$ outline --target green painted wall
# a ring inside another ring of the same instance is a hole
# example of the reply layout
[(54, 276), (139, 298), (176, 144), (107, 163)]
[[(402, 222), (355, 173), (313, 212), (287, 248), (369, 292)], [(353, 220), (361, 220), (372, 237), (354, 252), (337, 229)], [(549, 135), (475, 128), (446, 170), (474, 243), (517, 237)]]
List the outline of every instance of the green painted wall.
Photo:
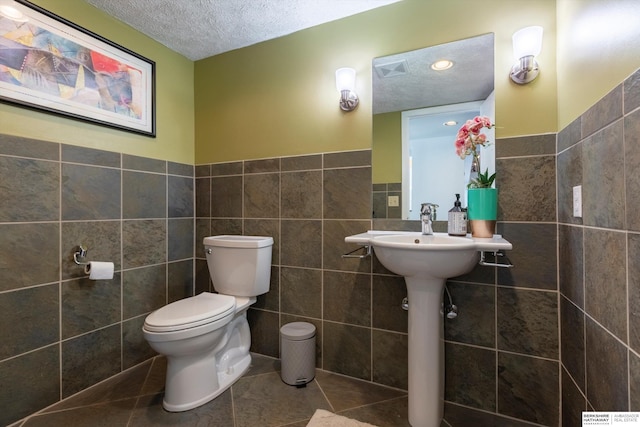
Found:
[(557, 0), (558, 29), (558, 116), (559, 130), (567, 126), (588, 108), (640, 67), (640, 0)]
[[(157, 68), (157, 138), (150, 138), (0, 103), (0, 131), (9, 134), (187, 163), (203, 163), (367, 148), (371, 147), (372, 130), (370, 77), (371, 58), (493, 32), (496, 40), (496, 108), (497, 136), (502, 137), (553, 132), (561, 129), (640, 66), (640, 57), (637, 53), (640, 42), (640, 2), (633, 0), (484, 0), (450, 0), (443, 2), (408, 0), (296, 33), (288, 36), (193, 63), (80, 0), (33, 0), (36, 4), (155, 61)], [(518, 29), (533, 24), (545, 27), (542, 53), (538, 59), (542, 70), (538, 79), (527, 86), (514, 85), (507, 77), (512, 63), (511, 35)], [(360, 107), (352, 113), (342, 113), (338, 107), (333, 72), (342, 66), (352, 66), (358, 71), (357, 89), (361, 99)], [(591, 78), (584, 80), (582, 70), (588, 67)], [(559, 36), (556, 42), (556, 17)]]
[[(442, 1), (404, 0), (397, 3), (246, 48), (198, 61), (195, 65), (196, 145), (196, 164), (331, 151), (370, 148), (372, 135), (371, 98), (371, 58), (494, 32), (496, 41), (496, 122), (500, 124), (497, 137), (553, 132), (557, 130), (555, 52), (556, 0), (482, 0), (452, 0)], [(514, 85), (507, 76), (513, 62), (511, 36), (517, 29), (536, 24), (545, 27), (543, 51), (538, 60), (542, 68), (541, 76), (529, 86)], [(353, 67), (358, 71), (357, 89), (361, 102), (357, 111), (343, 114), (338, 107), (338, 94), (335, 88), (334, 70), (343, 66)]]
[(373, 144), (376, 148), (372, 154), (372, 181), (374, 184), (379, 183), (397, 183), (402, 182), (402, 112), (386, 113), (373, 115), (372, 122), (373, 135), (372, 138)]
[(108, 16), (82, 0), (33, 0), (34, 3), (66, 19), (156, 62), (156, 102), (157, 138), (152, 138), (66, 118), (0, 103), (0, 132), (8, 134), (106, 150), (190, 164), (194, 163), (194, 101), (193, 97), (194, 85), (193, 73), (194, 63), (118, 21)]

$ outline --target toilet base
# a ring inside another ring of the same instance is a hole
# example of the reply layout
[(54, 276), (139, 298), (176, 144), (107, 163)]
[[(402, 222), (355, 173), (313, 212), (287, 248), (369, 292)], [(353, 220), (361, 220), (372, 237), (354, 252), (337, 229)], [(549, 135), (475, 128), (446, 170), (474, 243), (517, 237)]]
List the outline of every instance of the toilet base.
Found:
[[(196, 390), (194, 394), (199, 395), (195, 400), (177, 402), (172, 398), (171, 393), (167, 393), (171, 387), (169, 377), (167, 379), (167, 388), (163, 402), (163, 408), (170, 412), (180, 412), (192, 409), (202, 405), (214, 399), (224, 392), (244, 374), (249, 368), (251, 364), (251, 354), (247, 354), (225, 370), (217, 373), (217, 379), (218, 387), (213, 390), (209, 393), (202, 396), (200, 391)], [(188, 372), (183, 371), (178, 374), (179, 378), (173, 378), (174, 384), (181, 383), (190, 384), (192, 387), (198, 383), (202, 384), (202, 381), (191, 381), (188, 377)], [(201, 369), (196, 372), (198, 379), (202, 377), (203, 373)], [(170, 368), (168, 365), (167, 375), (170, 375)], [(184, 399), (184, 392), (180, 395)], [(213, 364), (214, 369), (216, 364)]]

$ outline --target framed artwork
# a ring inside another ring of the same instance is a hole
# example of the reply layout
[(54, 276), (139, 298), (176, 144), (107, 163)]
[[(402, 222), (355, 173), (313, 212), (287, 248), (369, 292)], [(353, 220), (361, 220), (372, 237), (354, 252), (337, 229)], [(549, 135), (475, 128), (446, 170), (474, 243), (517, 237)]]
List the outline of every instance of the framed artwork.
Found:
[(61, 115), (148, 136), (155, 137), (155, 63), (125, 48), (24, 0), (14, 0), (0, 3), (0, 101)]

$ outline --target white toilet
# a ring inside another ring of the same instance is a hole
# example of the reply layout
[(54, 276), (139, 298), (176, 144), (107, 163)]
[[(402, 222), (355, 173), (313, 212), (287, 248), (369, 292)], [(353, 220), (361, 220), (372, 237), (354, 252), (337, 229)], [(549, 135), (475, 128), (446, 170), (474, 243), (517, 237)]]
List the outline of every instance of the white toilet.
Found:
[(225, 235), (204, 238), (206, 257), (211, 278), (217, 294), (206, 292), (168, 304), (148, 315), (143, 326), (143, 335), (153, 349), (167, 358), (167, 370), (163, 407), (170, 412), (185, 411), (199, 406), (213, 399), (222, 393), (244, 374), (250, 365), (251, 357), (249, 353), (251, 338), (246, 313), (249, 306), (256, 302), (256, 297), (269, 291), (273, 237)]

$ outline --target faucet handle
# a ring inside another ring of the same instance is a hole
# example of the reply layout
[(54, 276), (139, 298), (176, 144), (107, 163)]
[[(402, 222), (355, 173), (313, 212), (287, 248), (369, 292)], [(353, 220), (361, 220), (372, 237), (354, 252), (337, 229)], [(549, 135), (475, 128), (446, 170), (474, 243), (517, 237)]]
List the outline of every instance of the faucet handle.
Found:
[(430, 214), (431, 212), (435, 212), (439, 205), (433, 203), (427, 202), (421, 204), (421, 214)]

